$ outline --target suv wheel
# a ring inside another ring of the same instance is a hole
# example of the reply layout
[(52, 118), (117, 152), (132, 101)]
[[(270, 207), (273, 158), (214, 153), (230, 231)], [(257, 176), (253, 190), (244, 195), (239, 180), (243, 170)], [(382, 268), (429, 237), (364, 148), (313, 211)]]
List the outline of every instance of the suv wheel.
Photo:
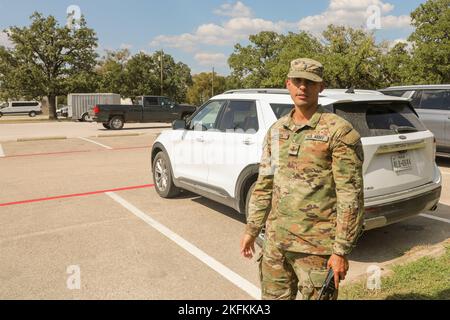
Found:
[(110, 123), (104, 123), (102, 124), (104, 128), (109, 129), (111, 129), (110, 125), (108, 124)]
[[(248, 218), (249, 205), (251, 197), (251, 196), (256, 185), (256, 182), (254, 182), (249, 189), (249, 190), (246, 197), (245, 210), (246, 218)], [(258, 246), (263, 247), (263, 243), (265, 239), (265, 228), (263, 228), (263, 229), (256, 239), (256, 242)]]
[(3, 115), (4, 114), (0, 112), (0, 119)]
[(31, 111), (30, 113), (29, 111), (29, 116), (31, 117), (35, 117), (36, 116), (36, 112), (35, 111)]
[(172, 198), (176, 196), (180, 193), (180, 189), (174, 185), (172, 171), (169, 159), (167, 155), (163, 152), (159, 152), (156, 156), (154, 160), (153, 167), (153, 179), (155, 184), (155, 188), (158, 194), (163, 198)]
[(124, 125), (124, 121), (122, 117), (118, 116), (115, 116), (111, 118), (108, 124), (112, 130), (120, 130), (122, 129)]

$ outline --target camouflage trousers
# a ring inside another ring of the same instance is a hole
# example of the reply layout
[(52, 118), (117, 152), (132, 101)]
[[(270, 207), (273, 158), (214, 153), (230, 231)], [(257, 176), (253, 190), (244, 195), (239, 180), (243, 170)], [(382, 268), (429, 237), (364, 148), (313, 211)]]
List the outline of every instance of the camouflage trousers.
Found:
[[(300, 253), (284, 251), (266, 241), (264, 248), (258, 259), (263, 300), (295, 300), (297, 296), (297, 291), (300, 292), (302, 300), (317, 300), (321, 288), (327, 277), (327, 263), (330, 257)], [(336, 300), (338, 295), (336, 290), (334, 297), (325, 297), (325, 300)]]

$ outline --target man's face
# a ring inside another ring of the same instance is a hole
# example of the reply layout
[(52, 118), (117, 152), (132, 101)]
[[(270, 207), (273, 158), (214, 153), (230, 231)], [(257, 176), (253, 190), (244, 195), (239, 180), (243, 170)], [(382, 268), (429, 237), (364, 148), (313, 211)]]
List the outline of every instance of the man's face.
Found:
[(324, 86), (323, 82), (321, 83), (312, 81), (307, 79), (299, 78), (291, 78), (286, 81), (287, 88), (293, 100), (295, 105), (299, 107), (313, 107), (318, 104), (319, 94), (324, 90)]

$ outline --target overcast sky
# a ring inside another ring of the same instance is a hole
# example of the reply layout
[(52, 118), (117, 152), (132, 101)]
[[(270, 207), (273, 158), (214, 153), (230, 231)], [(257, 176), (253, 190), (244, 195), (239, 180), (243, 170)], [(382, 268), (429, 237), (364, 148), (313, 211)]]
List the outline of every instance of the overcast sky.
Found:
[[(88, 25), (96, 31), (99, 41), (99, 54), (103, 55), (105, 49), (129, 48), (132, 53), (143, 51), (150, 53), (162, 49), (173, 56), (178, 61), (182, 61), (190, 66), (193, 73), (215, 70), (224, 75), (229, 74), (227, 59), (236, 43), (246, 44), (249, 35), (265, 30), (283, 32), (305, 30), (317, 35), (329, 24), (347, 25), (357, 27), (381, 27), (374, 31), (378, 41), (385, 40), (396, 41), (407, 38), (411, 31), (409, 13), (426, 1), (414, 0), (256, 0), (229, 1), (225, 0), (169, 0), (159, 1), (129, 0), (125, 1), (105, 0), (18, 0), (12, 1), (0, 0), (0, 30), (14, 25), (19, 26), (29, 25), (29, 17), (35, 10), (46, 15), (54, 15), (62, 25), (66, 23), (67, 8), (72, 5), (79, 7), (81, 12), (86, 18)], [(6, 36), (0, 32), (0, 45), (9, 45)], [(381, 14), (380, 24), (373, 18), (376, 7)]]

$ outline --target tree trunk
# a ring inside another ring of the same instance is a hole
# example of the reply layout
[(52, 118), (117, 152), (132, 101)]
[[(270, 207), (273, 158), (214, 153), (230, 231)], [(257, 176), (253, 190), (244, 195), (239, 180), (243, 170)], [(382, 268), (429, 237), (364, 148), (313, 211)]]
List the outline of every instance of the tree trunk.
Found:
[(49, 119), (51, 120), (55, 120), (57, 119), (56, 108), (56, 95), (51, 94), (48, 96), (49, 110)]

